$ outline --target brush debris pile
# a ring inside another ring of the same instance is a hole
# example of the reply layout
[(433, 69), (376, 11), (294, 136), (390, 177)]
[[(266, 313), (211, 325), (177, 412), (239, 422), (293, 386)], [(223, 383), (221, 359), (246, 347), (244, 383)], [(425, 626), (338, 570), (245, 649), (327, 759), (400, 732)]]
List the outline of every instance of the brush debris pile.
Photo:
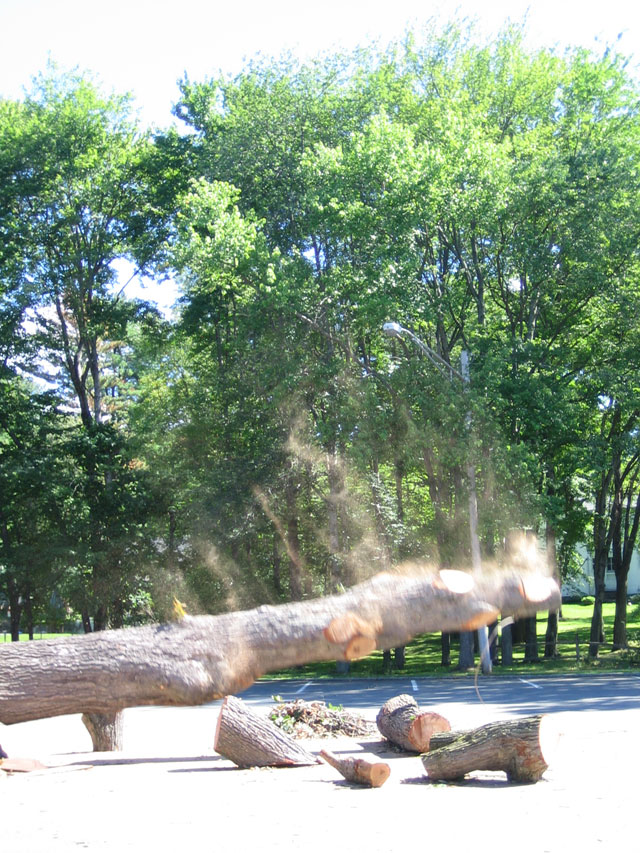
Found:
[[(307, 702), (302, 699), (289, 702), (279, 702), (269, 714), (270, 720), (294, 738), (319, 738), (340, 736), (355, 737), (369, 736), (377, 732), (375, 724), (355, 714), (344, 710), (341, 706), (336, 706), (320, 701)], [(273, 697), (277, 701), (281, 697)]]

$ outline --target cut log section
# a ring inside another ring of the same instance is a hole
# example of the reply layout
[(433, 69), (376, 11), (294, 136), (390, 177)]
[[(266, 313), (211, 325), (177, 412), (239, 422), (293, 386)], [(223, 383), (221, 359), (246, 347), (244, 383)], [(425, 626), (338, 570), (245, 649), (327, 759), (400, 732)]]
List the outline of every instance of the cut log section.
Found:
[(258, 766), (305, 766), (319, 763), (318, 759), (302, 747), (292, 738), (270, 721), (256, 714), (248, 708), (242, 700), (229, 695), (223, 702), (216, 728), (214, 746), (215, 751), (242, 768)]
[(333, 767), (349, 782), (377, 788), (382, 786), (390, 776), (390, 768), (388, 764), (381, 762), (370, 762), (361, 758), (352, 757), (341, 759), (326, 750), (320, 750), (319, 756)]
[(430, 751), (420, 757), (427, 774), (431, 780), (451, 781), (463, 778), (468, 773), (478, 770), (506, 772), (509, 781), (524, 783), (537, 782), (547, 768), (557, 745), (558, 733), (546, 715), (536, 715), (518, 719), (494, 722), (464, 733), (451, 732), (434, 735), (431, 740)]
[(379, 711), (376, 720), (379, 731), (385, 738), (408, 752), (421, 753), (428, 751), (431, 738), (437, 732), (449, 731), (451, 727), (447, 719), (437, 713), (421, 710), (413, 697), (408, 694), (402, 694), (387, 701)]

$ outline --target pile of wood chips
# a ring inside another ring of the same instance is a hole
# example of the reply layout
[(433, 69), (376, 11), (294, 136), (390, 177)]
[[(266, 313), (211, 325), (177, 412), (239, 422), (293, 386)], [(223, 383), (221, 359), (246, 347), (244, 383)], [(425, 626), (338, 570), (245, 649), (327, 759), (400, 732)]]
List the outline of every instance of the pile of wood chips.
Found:
[(294, 738), (324, 738), (341, 736), (352, 737), (369, 736), (377, 732), (376, 725), (353, 713), (346, 711), (340, 706), (333, 706), (321, 701), (307, 702), (301, 699), (277, 704), (269, 714), (269, 719), (284, 731)]

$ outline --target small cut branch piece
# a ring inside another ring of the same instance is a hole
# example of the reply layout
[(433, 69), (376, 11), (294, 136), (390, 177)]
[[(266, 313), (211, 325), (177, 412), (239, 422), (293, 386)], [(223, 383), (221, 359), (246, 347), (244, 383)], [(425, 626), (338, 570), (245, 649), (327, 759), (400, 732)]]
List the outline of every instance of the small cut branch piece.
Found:
[(377, 788), (382, 786), (390, 776), (390, 768), (388, 764), (381, 762), (373, 763), (361, 758), (352, 757), (341, 759), (325, 749), (318, 754), (323, 759), (332, 766), (349, 782)]

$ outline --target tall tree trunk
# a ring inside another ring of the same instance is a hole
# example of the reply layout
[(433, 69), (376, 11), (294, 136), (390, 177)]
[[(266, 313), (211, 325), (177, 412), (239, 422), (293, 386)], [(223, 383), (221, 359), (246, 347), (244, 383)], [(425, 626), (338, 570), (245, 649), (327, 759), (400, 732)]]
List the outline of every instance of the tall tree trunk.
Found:
[(460, 632), (458, 669), (464, 671), (471, 669), (475, 666), (474, 645), (474, 636), (473, 632), (465, 631)]
[(89, 613), (88, 608), (84, 607), (81, 612), (81, 619), (84, 633), (87, 634), (91, 633), (93, 629)]
[[(558, 637), (558, 610), (553, 610), (548, 613), (547, 625), (545, 637), (545, 646), (544, 657), (547, 659), (553, 659), (558, 657), (557, 639)], [(560, 581), (558, 573), (558, 566), (556, 552), (556, 539), (555, 530), (552, 524), (547, 519), (545, 532), (546, 544), (547, 564), (553, 577), (560, 587)]]
[(627, 648), (628, 644), (626, 624), (627, 612), (627, 574), (616, 578), (615, 611), (615, 617), (613, 635), (613, 649), (616, 650)]
[(535, 616), (525, 619), (525, 655), (524, 659), (525, 663), (533, 663), (539, 661), (537, 629), (537, 621)]
[[(395, 476), (397, 511), (397, 517), (400, 524), (404, 525), (404, 511), (403, 486), (404, 466), (402, 460), (396, 459), (394, 467)], [(402, 670), (405, 665), (405, 646), (399, 646), (394, 649), (395, 664), (397, 669)]]
[(302, 600), (302, 578), (300, 550), (298, 516), (296, 494), (297, 490), (293, 477), (294, 473), (292, 469), (289, 473), (286, 489), (286, 504), (287, 512), (286, 541), (289, 569), (289, 592), (291, 600)]
[(591, 622), (589, 653), (590, 658), (594, 659), (598, 657), (600, 643), (604, 643), (603, 606), (605, 587), (605, 576), (611, 541), (610, 529), (608, 530), (606, 510), (608, 491), (611, 478), (611, 470), (602, 475), (600, 485), (596, 497), (593, 527), (594, 531), (594, 605)]
[(511, 666), (513, 663), (513, 631), (512, 633), (513, 623), (501, 627), (501, 662), (503, 666)]
[(451, 667), (451, 635), (447, 632), (441, 632), (441, 665), (444, 667)]
[(11, 638), (12, 642), (18, 642), (20, 638), (20, 628), (22, 612), (22, 606), (21, 599), (16, 582), (12, 575), (9, 575), (7, 581), (9, 601), (10, 617), (10, 624)]
[(329, 491), (327, 499), (328, 536), (329, 550), (330, 580), (330, 592), (336, 592), (345, 581), (342, 574), (342, 552), (339, 520), (340, 516), (340, 506), (344, 499), (344, 480), (337, 448), (333, 446), (326, 454), (327, 476)]
[(278, 532), (274, 530), (272, 548), (272, 559), (273, 581), (275, 591), (279, 598), (282, 596), (281, 570), (281, 557), (279, 543), (280, 538)]
[(28, 636), (31, 641), (34, 639), (34, 623), (33, 604), (30, 587), (28, 585), (25, 595), (24, 614), (26, 618), (26, 624)]
[(614, 563), (614, 567), (616, 579), (616, 598), (613, 637), (613, 650), (627, 648), (628, 644), (626, 624), (627, 615), (628, 576), (640, 524), (640, 494), (638, 494), (632, 517), (632, 507), (631, 507), (636, 480), (634, 475), (628, 488), (624, 524), (624, 533), (622, 545), (622, 552)]

